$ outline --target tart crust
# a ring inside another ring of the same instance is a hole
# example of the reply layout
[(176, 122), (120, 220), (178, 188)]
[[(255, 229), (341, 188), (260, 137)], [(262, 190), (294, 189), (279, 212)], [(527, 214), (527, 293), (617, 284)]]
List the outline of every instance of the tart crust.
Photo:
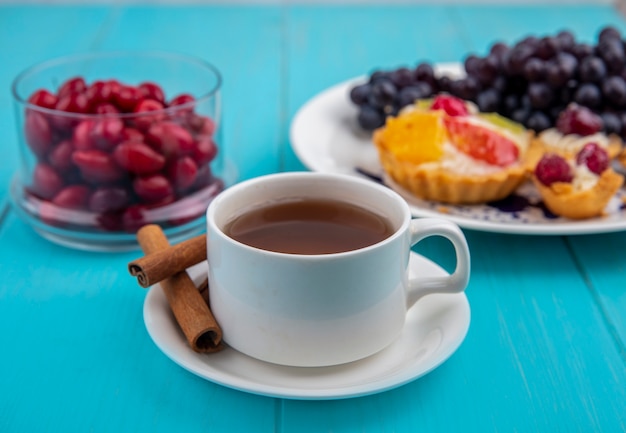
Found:
[(465, 175), (452, 172), (432, 163), (426, 164), (417, 164), (399, 159), (392, 152), (388, 150), (382, 138), (382, 128), (374, 132), (373, 139), (379, 155), (379, 159), (384, 170), (396, 183), (417, 197), (426, 200), (452, 204), (475, 204), (499, 200), (508, 196), (524, 182), (542, 155), (541, 149), (531, 143), (518, 162), (493, 173), (482, 175)]
[(597, 183), (590, 189), (579, 191), (574, 190), (572, 183), (556, 182), (549, 186), (545, 186), (533, 174), (532, 178), (535, 186), (541, 195), (547, 208), (552, 212), (557, 215), (572, 219), (584, 219), (602, 215), (606, 206), (611, 198), (624, 183), (624, 178), (610, 168), (603, 172), (598, 179)]

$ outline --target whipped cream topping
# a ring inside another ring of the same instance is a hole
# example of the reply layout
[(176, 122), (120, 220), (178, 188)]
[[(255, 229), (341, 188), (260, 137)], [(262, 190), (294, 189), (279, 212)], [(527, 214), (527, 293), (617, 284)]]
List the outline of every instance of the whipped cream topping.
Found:
[(609, 139), (605, 134), (597, 133), (591, 135), (583, 136), (576, 134), (563, 134), (555, 128), (551, 128), (542, 132), (539, 137), (544, 143), (550, 147), (556, 147), (572, 153), (576, 153), (586, 144), (590, 142), (596, 142), (601, 147), (606, 149), (609, 144)]
[(573, 170), (574, 173), (572, 181), (572, 185), (574, 189), (578, 191), (582, 191), (590, 189), (594, 187), (598, 181), (599, 177), (598, 175), (589, 170), (586, 164), (582, 164), (578, 165), (574, 165)]

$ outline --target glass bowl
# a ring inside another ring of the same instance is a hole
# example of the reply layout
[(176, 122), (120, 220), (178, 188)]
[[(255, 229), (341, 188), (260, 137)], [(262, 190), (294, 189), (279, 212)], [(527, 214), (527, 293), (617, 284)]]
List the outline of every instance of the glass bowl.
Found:
[(221, 75), (215, 67), (198, 59), (171, 53), (130, 52), (85, 54), (56, 59), (31, 67), (20, 74), (12, 84), (21, 164), (11, 183), (11, 201), (21, 218), (47, 239), (71, 247), (90, 250), (113, 251), (139, 248), (134, 234), (142, 225), (152, 223), (160, 225), (172, 243), (204, 231), (204, 214), (209, 203), (219, 192), (236, 181), (235, 169), (225, 162), (220, 129), (220, 97)]

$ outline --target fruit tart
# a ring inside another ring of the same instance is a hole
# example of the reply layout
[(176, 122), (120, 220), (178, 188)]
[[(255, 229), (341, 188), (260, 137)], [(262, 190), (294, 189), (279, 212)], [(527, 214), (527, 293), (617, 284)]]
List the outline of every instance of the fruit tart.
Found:
[(610, 166), (610, 157), (607, 151), (596, 142), (590, 141), (583, 146), (574, 159), (569, 160), (561, 155), (554, 153), (547, 153), (542, 156), (535, 169), (532, 178), (534, 184), (540, 193), (547, 208), (552, 212), (557, 215), (572, 219), (584, 219), (602, 215), (608, 203), (623, 184), (624, 178), (613, 170)]
[(603, 132), (603, 121), (601, 117), (586, 107), (571, 102), (558, 116), (555, 127), (544, 130), (536, 138), (538, 144), (544, 148), (545, 152), (558, 154), (568, 159), (575, 158), (576, 154), (589, 142), (594, 142), (608, 153), (610, 158), (614, 158), (622, 151), (622, 140), (615, 134), (608, 135)]
[(451, 96), (442, 94), (428, 100), (421, 100), (401, 111), (398, 116), (388, 118), (385, 125), (374, 132), (373, 139), (384, 171), (395, 183), (421, 199), (451, 204), (473, 204), (499, 200), (511, 194), (526, 178), (541, 155), (531, 149), (530, 134), (523, 126), (493, 113), (479, 113), (473, 104)]

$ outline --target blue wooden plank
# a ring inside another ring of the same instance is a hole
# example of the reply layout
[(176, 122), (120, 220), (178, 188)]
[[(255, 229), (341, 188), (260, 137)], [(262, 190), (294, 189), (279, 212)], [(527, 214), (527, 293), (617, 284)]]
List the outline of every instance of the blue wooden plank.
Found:
[(589, 289), (605, 315), (609, 329), (614, 333), (616, 344), (621, 352), (622, 356), (626, 361), (626, 260), (624, 256), (624, 247), (626, 243), (626, 232), (592, 236), (572, 237), (569, 241), (580, 266), (583, 275), (588, 283)]
[[(200, 379), (175, 364), (159, 351), (150, 339), (143, 324), (142, 309), (145, 292), (126, 272), (126, 264), (138, 253), (116, 254), (88, 253), (64, 248), (43, 240), (11, 215), (0, 230), (1, 242), (12, 247), (0, 249), (0, 271), (4, 278), (0, 286), (0, 343), (3, 355), (0, 359), (0, 431), (8, 432), (53, 431), (57, 432), (78, 431), (108, 432), (113, 431), (234, 431), (273, 431), (273, 400), (231, 390)], [(234, 416), (241, 407), (245, 407), (249, 417)]]

